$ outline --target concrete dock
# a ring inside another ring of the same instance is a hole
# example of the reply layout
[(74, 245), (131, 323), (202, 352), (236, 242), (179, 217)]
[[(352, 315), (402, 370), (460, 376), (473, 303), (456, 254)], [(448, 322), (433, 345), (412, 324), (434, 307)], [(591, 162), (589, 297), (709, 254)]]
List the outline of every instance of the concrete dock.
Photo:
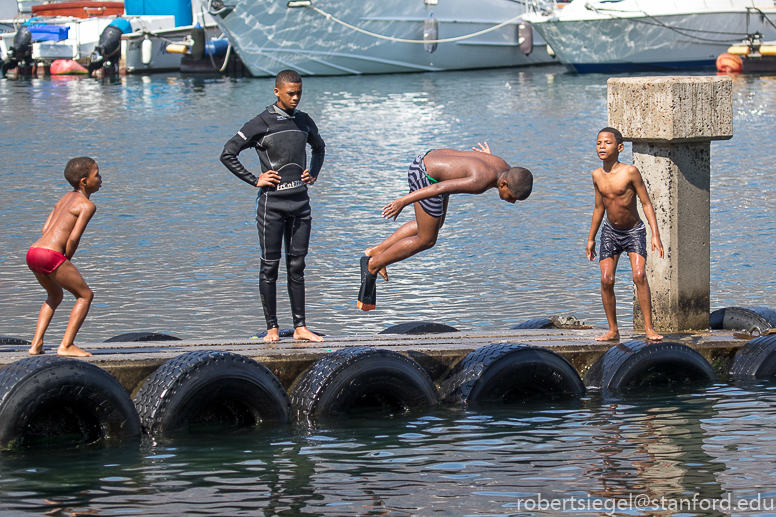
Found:
[[(298, 343), (288, 337), (272, 345), (256, 339), (224, 340), (191, 340), (151, 342), (103, 343), (78, 342), (79, 347), (92, 353), (93, 357), (84, 359), (110, 372), (133, 397), (148, 376), (168, 360), (187, 352), (202, 350), (214, 350), (245, 355), (268, 367), (278, 378), (286, 390), (290, 390), (297, 378), (316, 361), (330, 352), (347, 347), (367, 347), (387, 349), (408, 355), (420, 364), (437, 384), (444, 380), (450, 370), (469, 353), (482, 346), (501, 343), (522, 343), (549, 348), (566, 358), (583, 378), (592, 364), (612, 346), (617, 346), (616, 342), (595, 342), (594, 337), (603, 333), (604, 329), (580, 330), (547, 329), (543, 330), (508, 330), (496, 332), (469, 332), (417, 335), (372, 335), (327, 337), (324, 343)], [(723, 381), (726, 377), (736, 353), (749, 340), (734, 336), (732, 331), (707, 331), (666, 334), (663, 342), (676, 342), (690, 346), (706, 358)], [(0, 368), (28, 356), (26, 346), (4, 344), (0, 349)], [(644, 334), (622, 330), (620, 344), (633, 339), (644, 340)], [(46, 345), (46, 354), (54, 354), (56, 345)]]

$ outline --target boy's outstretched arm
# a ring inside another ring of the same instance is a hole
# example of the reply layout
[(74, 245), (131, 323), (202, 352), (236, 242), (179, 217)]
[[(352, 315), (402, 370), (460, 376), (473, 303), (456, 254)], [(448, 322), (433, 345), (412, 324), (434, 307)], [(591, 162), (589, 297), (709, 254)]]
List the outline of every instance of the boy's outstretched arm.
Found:
[(642, 205), (643, 210), (652, 231), (651, 248), (653, 252), (657, 251), (661, 259), (664, 257), (664, 249), (660, 237), (654, 209), (642, 177), (638, 169), (634, 167), (635, 173), (633, 180), (634, 187)]
[(66, 244), (65, 255), (71, 261), (77, 249), (81, 238), (89, 222), (96, 211), (96, 206), (90, 202), (89, 204), (82, 207), (75, 224)]
[(443, 181), (424, 187), (393, 201), (384, 207), (382, 213), (382, 217), (386, 219), (396, 219), (405, 206), (409, 205), (418, 201), (439, 195), (464, 193), (479, 194), (487, 190), (487, 181), (473, 175), (469, 177)]
[(602, 196), (594, 180), (595, 204), (586, 249), (586, 254), (589, 261), (593, 261), (596, 257), (595, 244), (595, 238), (602, 222), (605, 213), (605, 209)]

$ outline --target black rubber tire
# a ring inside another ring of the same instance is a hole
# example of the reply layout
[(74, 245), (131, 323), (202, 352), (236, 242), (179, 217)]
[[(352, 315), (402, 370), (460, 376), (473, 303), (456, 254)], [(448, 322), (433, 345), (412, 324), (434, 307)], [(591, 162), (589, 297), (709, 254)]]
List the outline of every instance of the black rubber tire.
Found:
[(447, 333), (460, 332), (457, 328), (448, 325), (431, 322), (421, 321), (413, 321), (392, 326), (383, 330), (378, 334), (394, 334), (411, 335), (428, 334)]
[(730, 371), (730, 375), (733, 379), (740, 380), (748, 380), (768, 378), (772, 376), (776, 373), (776, 335), (768, 335), (759, 337), (751, 340), (737, 351), (733, 365)]
[(538, 318), (534, 319), (531, 319), (516, 325), (510, 328), (510, 330), (535, 329), (542, 329), (557, 328), (552, 322), (549, 318)]
[(470, 353), (454, 369), (448, 378), (443, 382), (440, 392), (443, 401), (451, 403), (466, 403), (471, 404), (501, 402), (521, 402), (554, 396), (571, 397), (581, 396), (585, 391), (585, 387), (576, 370), (566, 359), (549, 349), (518, 343), (504, 343), (485, 346)]
[(94, 442), (101, 439), (125, 441), (139, 436), (141, 431), (140, 421), (128, 393), (115, 378), (100, 368), (88, 362), (54, 356), (25, 358), (0, 369), (0, 448), (5, 449), (47, 446), (77, 445)]
[(717, 330), (721, 329), (732, 330), (743, 330), (749, 332), (756, 330), (759, 334), (770, 328), (776, 328), (776, 311), (767, 307), (729, 307), (713, 311), (710, 315), (710, 328)]
[(20, 345), (27, 346), (31, 345), (31, 342), (22, 339), (11, 337), (4, 336), (0, 336), (0, 345)]
[(679, 382), (711, 382), (717, 379), (716, 373), (706, 359), (696, 351), (688, 346), (673, 342), (653, 342), (649, 344), (643, 341), (634, 340), (614, 345), (591, 366), (584, 378), (585, 385), (589, 388), (599, 388), (603, 391), (609, 391)]
[(186, 430), (193, 424), (203, 423), (230, 426), (251, 426), (266, 422), (287, 422), (290, 414), (290, 401), (283, 387), (276, 377), (264, 366), (252, 359), (238, 354), (213, 351), (198, 351), (186, 353), (168, 361), (160, 367), (148, 378), (135, 396), (134, 402), (144, 428), (149, 434), (167, 434)]
[(165, 334), (148, 332), (135, 332), (131, 333), (126, 333), (115, 336), (104, 341), (105, 343), (116, 342), (134, 342), (157, 341), (179, 341), (180, 338)]
[(438, 392), (427, 372), (411, 358), (393, 351), (361, 347), (350, 347), (330, 353), (319, 360), (308, 369), (293, 387), (290, 394), (293, 407), (300, 413), (313, 417), (333, 416), (360, 409), (374, 410), (376, 406), (398, 412), (413, 408), (434, 406), (439, 401)]

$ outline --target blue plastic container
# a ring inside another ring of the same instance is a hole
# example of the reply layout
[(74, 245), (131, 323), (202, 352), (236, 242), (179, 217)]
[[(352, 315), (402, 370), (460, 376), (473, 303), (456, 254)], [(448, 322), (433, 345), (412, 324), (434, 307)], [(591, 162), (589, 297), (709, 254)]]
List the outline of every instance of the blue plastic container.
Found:
[(209, 40), (205, 46), (205, 51), (206, 55), (217, 56), (221, 56), (225, 54), (227, 50), (229, 44), (228, 40), (225, 39)]
[(69, 27), (65, 26), (39, 24), (29, 26), (29, 31), (32, 37), (32, 41), (59, 41), (68, 39)]

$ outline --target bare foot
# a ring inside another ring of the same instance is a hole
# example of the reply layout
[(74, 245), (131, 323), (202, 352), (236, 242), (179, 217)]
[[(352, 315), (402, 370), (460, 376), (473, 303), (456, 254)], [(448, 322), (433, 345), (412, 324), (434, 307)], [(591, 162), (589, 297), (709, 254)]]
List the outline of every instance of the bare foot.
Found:
[(618, 330), (614, 329), (616, 330), (611, 330), (605, 334), (601, 336), (596, 337), (595, 340), (598, 341), (616, 341), (620, 339), (620, 335)]
[(658, 334), (653, 330), (655, 329), (649, 329), (645, 332), (648, 340), (657, 341), (663, 340), (663, 336)]
[(303, 340), (317, 342), (323, 342), (324, 338), (315, 334), (305, 327), (296, 327), (293, 336), (294, 340)]
[(73, 357), (89, 357), (93, 355), (88, 352), (84, 351), (75, 345), (71, 344), (66, 346), (60, 345), (57, 350), (57, 354), (60, 356)]
[[(386, 282), (388, 282), (388, 278), (387, 269), (388, 268), (384, 267), (377, 272), (382, 277), (383, 277)], [(377, 247), (371, 247), (373, 248), (369, 248), (365, 251), (365, 255), (371, 257), (373, 256), (373, 250)]]
[(37, 345), (33, 344), (29, 350), (29, 355), (40, 355), (45, 353), (43, 349), (43, 344), (41, 341), (41, 343)]
[(268, 342), (275, 342), (280, 340), (279, 333), (279, 329), (277, 328), (267, 329), (267, 334), (268, 335), (264, 336), (263, 341)]

